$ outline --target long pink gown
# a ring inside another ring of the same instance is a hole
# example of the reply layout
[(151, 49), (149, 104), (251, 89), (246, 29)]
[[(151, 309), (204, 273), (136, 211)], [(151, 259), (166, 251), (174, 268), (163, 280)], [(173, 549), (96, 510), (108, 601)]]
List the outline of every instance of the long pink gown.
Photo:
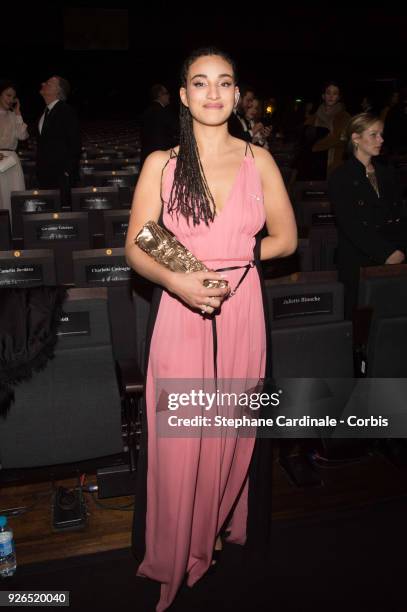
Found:
[[(146, 384), (146, 398), (148, 431), (147, 492), (145, 526), (145, 554), (136, 574), (161, 582), (161, 596), (155, 611), (161, 612), (171, 605), (186, 574), (189, 587), (204, 575), (210, 565), (215, 541), (226, 520), (230, 534), (227, 541), (239, 544), (245, 544), (248, 506), (248, 471), (255, 441), (255, 437), (162, 437), (157, 434), (157, 403), (154, 384), (157, 379), (214, 379), (213, 333), (211, 319), (187, 307), (164, 289), (162, 293), (151, 339)], [(232, 188), (222, 211), (209, 226), (188, 224), (184, 217), (170, 217), (166, 208), (174, 176), (176, 157), (170, 159), (165, 171), (163, 183), (163, 224), (193, 253), (211, 269), (242, 265), (252, 261), (256, 235), (266, 222), (261, 181), (252, 153), (246, 151)], [(265, 321), (259, 276), (256, 267), (250, 269), (234, 296), (224, 301), (216, 317), (217, 339), (217, 375), (219, 379), (260, 379), (265, 375), (266, 355)], [(239, 282), (243, 269), (225, 272), (232, 289)]]

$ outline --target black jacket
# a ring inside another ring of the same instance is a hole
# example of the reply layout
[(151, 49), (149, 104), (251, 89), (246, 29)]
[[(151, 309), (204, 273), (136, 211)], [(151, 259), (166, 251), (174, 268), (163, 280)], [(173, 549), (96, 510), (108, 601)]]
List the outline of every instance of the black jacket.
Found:
[(58, 188), (64, 180), (64, 176), (69, 175), (69, 184), (74, 184), (78, 177), (79, 161), (81, 150), (81, 143), (79, 125), (75, 112), (68, 104), (62, 101), (58, 101), (49, 113), (40, 134), (37, 126), (37, 175), (40, 188)]
[(229, 118), (228, 123), (228, 130), (231, 135), (237, 138), (239, 138), (247, 142), (252, 142), (252, 138), (248, 130), (248, 126), (244, 120), (244, 122), (246, 125), (246, 130), (241, 121), (235, 112), (232, 112)]
[(407, 243), (407, 231), (405, 219), (402, 218), (402, 201), (400, 191), (394, 170), (391, 166), (386, 166), (373, 158), (372, 162), (375, 168), (380, 197), (379, 198), (366, 175), (365, 166), (353, 155), (349, 160), (344, 163), (333, 172), (328, 182), (328, 193), (335, 213), (338, 232), (337, 264), (339, 277), (353, 294), (352, 299), (356, 300), (360, 267), (384, 264), (389, 255), (398, 249), (405, 251)]
[(143, 163), (146, 157), (155, 150), (168, 150), (178, 144), (178, 123), (169, 106), (164, 107), (158, 102), (154, 101), (148, 109), (143, 114), (141, 120), (141, 162)]

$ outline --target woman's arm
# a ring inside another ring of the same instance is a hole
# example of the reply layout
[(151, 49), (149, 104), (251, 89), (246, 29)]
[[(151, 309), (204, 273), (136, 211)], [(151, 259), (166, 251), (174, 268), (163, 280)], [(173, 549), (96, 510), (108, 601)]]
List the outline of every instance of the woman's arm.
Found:
[[(214, 308), (218, 308), (224, 296), (228, 293), (228, 289), (208, 289), (203, 284), (203, 280), (208, 279), (218, 280), (222, 278), (221, 274), (214, 272), (205, 272), (183, 273), (173, 272), (157, 262), (137, 246), (134, 242), (136, 236), (146, 222), (151, 220), (158, 222), (162, 206), (161, 199), (161, 174), (169, 156), (168, 152), (156, 151), (149, 155), (145, 161), (134, 193), (125, 247), (125, 255), (128, 265), (141, 275), (154, 283), (158, 284), (177, 296), (193, 308), (201, 309), (203, 304), (207, 304), (209, 298), (215, 298), (209, 301)], [(207, 310), (208, 313), (213, 312), (213, 308)]]
[(143, 165), (134, 193), (125, 245), (125, 254), (128, 265), (142, 276), (155, 283), (167, 287), (171, 273), (168, 269), (156, 262), (139, 248), (134, 242), (136, 236), (146, 222), (152, 220), (158, 222), (162, 206), (160, 195), (161, 173), (168, 157), (163, 151), (157, 151), (148, 156)]
[(18, 140), (25, 140), (29, 138), (29, 135), (27, 126), (20, 115), (16, 117), (16, 135)]
[(15, 122), (16, 136), (18, 140), (25, 140), (29, 138), (27, 126), (24, 122), (21, 113), (21, 109), (19, 101), (17, 97), (16, 101), (16, 105), (14, 111), (15, 118)]
[(294, 253), (297, 247), (297, 229), (293, 210), (282, 178), (279, 170), (270, 153), (264, 149), (259, 147), (253, 146), (255, 161), (260, 173), (262, 184), (266, 217), (266, 224), (268, 235), (261, 242), (260, 259), (263, 260), (280, 257), (285, 257)]

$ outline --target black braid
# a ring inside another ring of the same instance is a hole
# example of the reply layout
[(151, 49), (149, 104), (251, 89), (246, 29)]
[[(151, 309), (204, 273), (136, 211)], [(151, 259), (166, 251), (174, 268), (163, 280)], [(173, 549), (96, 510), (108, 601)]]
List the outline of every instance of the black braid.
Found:
[[(207, 225), (215, 220), (215, 203), (207, 182), (201, 162), (197, 145), (193, 130), (193, 121), (189, 109), (180, 103), (180, 141), (173, 183), (168, 204), (168, 211), (171, 215), (175, 212), (177, 216), (182, 215), (188, 220), (192, 217), (193, 225), (198, 225), (202, 220)], [(213, 47), (199, 49), (191, 54), (184, 63), (181, 74), (181, 81), (182, 87), (186, 87), (188, 70), (192, 63), (202, 56), (217, 55), (221, 57), (231, 64), (236, 81), (236, 69), (233, 60), (225, 53)]]

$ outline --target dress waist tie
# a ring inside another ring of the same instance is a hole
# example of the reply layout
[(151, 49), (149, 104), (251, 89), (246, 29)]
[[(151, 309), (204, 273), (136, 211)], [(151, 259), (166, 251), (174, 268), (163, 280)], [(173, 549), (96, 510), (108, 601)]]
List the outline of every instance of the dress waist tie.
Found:
[[(253, 259), (249, 263), (243, 266), (234, 266), (223, 268), (219, 268), (213, 271), (218, 272), (231, 271), (239, 269), (243, 269), (244, 271), (237, 284), (234, 289), (230, 292), (229, 297), (233, 297), (246, 276), (251, 268), (252, 268), (256, 265)], [(214, 359), (214, 375), (216, 381), (217, 379), (217, 337), (216, 320), (216, 316), (213, 312), (212, 319), (213, 347)]]

